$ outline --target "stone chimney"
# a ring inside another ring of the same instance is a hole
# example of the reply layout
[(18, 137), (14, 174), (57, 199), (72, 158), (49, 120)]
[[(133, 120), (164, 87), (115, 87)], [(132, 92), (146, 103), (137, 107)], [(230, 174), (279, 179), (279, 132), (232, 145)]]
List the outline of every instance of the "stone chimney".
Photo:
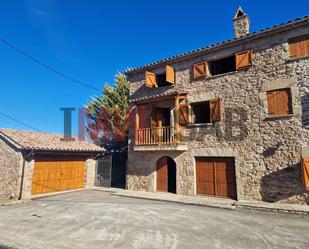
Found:
[(235, 15), (233, 19), (234, 29), (234, 34), (235, 38), (238, 38), (245, 35), (249, 34), (249, 30), (250, 22), (248, 15), (244, 12), (242, 8), (239, 6)]

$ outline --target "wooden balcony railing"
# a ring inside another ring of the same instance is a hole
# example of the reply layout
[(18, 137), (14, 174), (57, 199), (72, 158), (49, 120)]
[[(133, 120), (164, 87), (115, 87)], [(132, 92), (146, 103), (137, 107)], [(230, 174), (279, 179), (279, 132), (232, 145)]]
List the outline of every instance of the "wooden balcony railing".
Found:
[(174, 127), (160, 127), (156, 128), (145, 128), (136, 130), (136, 134), (135, 143), (137, 145), (142, 145), (161, 144), (174, 144), (182, 142), (180, 140), (180, 136), (181, 138), (180, 134), (177, 135)]

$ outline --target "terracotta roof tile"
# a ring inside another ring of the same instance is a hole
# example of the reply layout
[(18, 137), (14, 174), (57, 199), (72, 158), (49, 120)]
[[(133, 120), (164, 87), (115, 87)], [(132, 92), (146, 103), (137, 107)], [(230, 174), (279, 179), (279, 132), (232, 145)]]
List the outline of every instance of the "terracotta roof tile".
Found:
[(203, 47), (199, 48), (177, 55), (173, 56), (163, 59), (155, 61), (151, 63), (135, 67), (136, 68), (128, 68), (125, 72), (127, 75), (136, 73), (143, 70), (154, 67), (166, 62), (173, 63), (180, 60), (184, 59), (188, 56), (193, 55), (210, 50), (210, 49), (217, 48), (221, 46), (225, 46), (230, 45), (233, 43), (247, 39), (250, 39), (259, 35), (261, 35), (294, 25), (300, 23), (304, 23), (309, 21), (309, 16), (305, 16), (301, 18), (297, 18), (278, 25), (273, 25), (275, 26), (265, 28), (255, 32), (253, 32), (244, 36), (237, 38), (227, 40)]
[(23, 130), (17, 130), (13, 129), (1, 128), (0, 131), (0, 136), (2, 137), (19, 149), (28, 149), (44, 151), (61, 151), (84, 152), (103, 152), (104, 149), (96, 145), (86, 141), (78, 141), (76, 137), (74, 141), (63, 141), (63, 135), (57, 134), (53, 134), (41, 132), (35, 132)]

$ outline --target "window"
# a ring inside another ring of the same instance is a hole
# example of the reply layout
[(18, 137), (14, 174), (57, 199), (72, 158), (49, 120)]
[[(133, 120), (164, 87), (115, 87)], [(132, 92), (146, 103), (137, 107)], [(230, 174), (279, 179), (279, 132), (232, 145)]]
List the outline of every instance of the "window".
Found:
[(194, 63), (193, 72), (193, 76), (194, 80), (195, 80), (211, 76), (218, 75), (248, 68), (252, 66), (252, 50), (250, 49), (251, 50), (247, 50), (239, 52), (228, 57), (212, 61), (206, 62), (206, 61), (195, 64)]
[(291, 100), (291, 96), (290, 89), (281, 89), (279, 90), (267, 91), (268, 113), (269, 116), (283, 116), (287, 115), (292, 114)]
[(213, 75), (217, 75), (229, 72), (236, 71), (236, 66), (235, 55), (221, 59), (209, 62), (209, 66), (210, 74)]
[(164, 74), (157, 74), (156, 77), (156, 82), (158, 87), (161, 87), (168, 86), (171, 84), (167, 82), (166, 79), (166, 73), (162, 73)]
[(202, 102), (191, 104), (194, 116), (194, 120), (193, 118), (195, 124), (204, 123), (210, 123), (210, 106), (209, 101), (205, 102)]
[(208, 123), (220, 121), (221, 117), (221, 100), (220, 98), (212, 100), (203, 102), (194, 103), (192, 104), (191, 105), (193, 112), (194, 118), (193, 116), (193, 121), (195, 124)]
[(155, 73), (151, 72), (145, 71), (145, 85), (150, 88), (157, 87), (161, 87), (168, 86), (175, 83), (175, 69), (172, 67), (168, 65), (166, 65), (166, 69), (165, 73), (159, 74), (156, 75)]
[(309, 56), (309, 38), (308, 36), (306, 37), (296, 38), (296, 39), (289, 41), (289, 53), (291, 58), (299, 58)]

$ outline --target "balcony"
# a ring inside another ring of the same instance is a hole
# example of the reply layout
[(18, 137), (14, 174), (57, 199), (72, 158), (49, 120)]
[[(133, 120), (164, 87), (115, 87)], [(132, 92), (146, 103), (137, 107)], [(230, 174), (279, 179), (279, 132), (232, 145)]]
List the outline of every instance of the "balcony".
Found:
[(165, 98), (158, 98), (154, 100), (142, 103), (136, 103), (136, 111), (135, 109), (136, 116), (135, 135), (134, 142), (135, 140), (134, 149), (136, 151), (171, 151), (169, 150), (184, 151), (188, 150), (185, 135), (185, 130), (180, 121), (179, 110), (180, 103), (186, 103), (185, 95), (181, 96), (177, 95)]
[(149, 151), (170, 150), (176, 150), (185, 151), (188, 149), (185, 142), (184, 133), (184, 129), (180, 128), (180, 130), (177, 134), (175, 127), (168, 126), (170, 127), (162, 127), (150, 128), (136, 129), (135, 144), (134, 151)]

